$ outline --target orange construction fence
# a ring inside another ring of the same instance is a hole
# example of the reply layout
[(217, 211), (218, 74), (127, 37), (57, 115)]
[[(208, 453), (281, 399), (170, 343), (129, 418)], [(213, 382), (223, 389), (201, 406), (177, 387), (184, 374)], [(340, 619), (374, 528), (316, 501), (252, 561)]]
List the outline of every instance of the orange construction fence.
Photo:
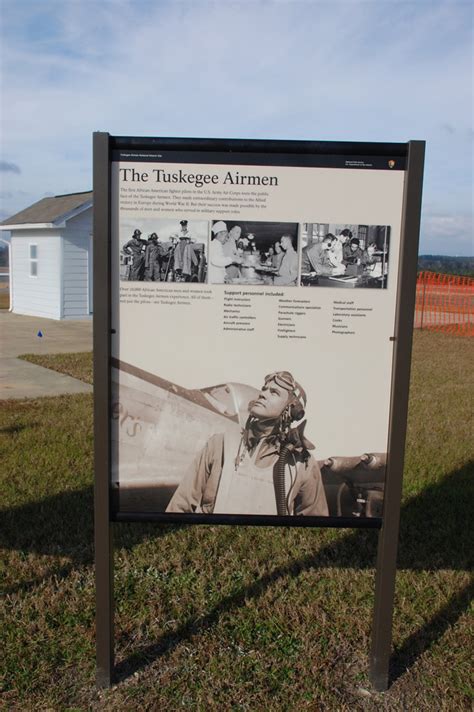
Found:
[(414, 328), (444, 331), (450, 333), (468, 336), (474, 335), (474, 278), (423, 271), (418, 274), (416, 296), (415, 317)]

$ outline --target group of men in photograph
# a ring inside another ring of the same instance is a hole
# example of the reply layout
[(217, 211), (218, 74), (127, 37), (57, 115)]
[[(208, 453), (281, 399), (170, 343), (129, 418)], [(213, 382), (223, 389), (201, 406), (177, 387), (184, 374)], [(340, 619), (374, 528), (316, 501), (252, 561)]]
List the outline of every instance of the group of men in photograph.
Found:
[(131, 257), (128, 274), (128, 279), (132, 281), (172, 281), (185, 282), (190, 281), (194, 276), (197, 281), (204, 281), (201, 274), (203, 270), (204, 255), (193, 240), (188, 228), (188, 220), (180, 220), (180, 231), (170, 236), (168, 243), (161, 243), (156, 232), (151, 233), (146, 240), (141, 237), (142, 233), (138, 228), (134, 230), (132, 238), (124, 244), (122, 250), (123, 254)]
[[(241, 278), (242, 274), (242, 267), (254, 270), (256, 274), (267, 268), (267, 277), (261, 277), (263, 283), (269, 283), (277, 285), (296, 285), (298, 274), (298, 256), (293, 244), (293, 237), (289, 235), (284, 235), (271, 246), (267, 253), (258, 251), (255, 235), (251, 232), (242, 237), (242, 229), (238, 224), (229, 229), (224, 221), (219, 220), (214, 223), (212, 227), (213, 236), (210, 244), (209, 265), (209, 282), (216, 284), (228, 283)], [(253, 256), (253, 260), (248, 259)]]
[[(250, 266), (261, 282), (284, 286), (297, 284), (298, 272), (298, 255), (291, 235), (284, 235), (264, 252), (258, 250), (254, 233), (243, 234), (240, 225), (233, 225), (229, 230), (225, 221), (219, 220), (212, 225), (212, 237), (209, 248), (208, 282), (212, 284), (230, 283), (240, 280)], [(185, 282), (192, 281), (205, 282), (207, 269), (203, 245), (198, 245), (188, 230), (188, 220), (181, 220), (179, 230), (170, 236), (167, 242), (160, 242), (157, 232), (152, 232), (147, 239), (143, 239), (141, 229), (135, 229), (132, 238), (122, 247), (122, 254), (130, 258), (126, 279), (133, 281), (168, 281)], [(353, 236), (351, 229), (345, 228), (337, 235), (329, 232), (319, 241), (312, 242), (303, 248), (301, 258), (301, 273), (322, 276), (357, 276), (373, 268), (377, 260), (375, 242), (362, 248), (360, 239)]]
[(372, 242), (366, 249), (362, 249), (359, 238), (353, 236), (352, 230), (345, 228), (337, 236), (331, 233), (327, 233), (320, 242), (315, 242), (302, 249), (302, 274), (314, 273), (324, 276), (339, 275), (343, 274), (356, 276), (369, 265), (376, 264), (374, 254), (377, 246)]

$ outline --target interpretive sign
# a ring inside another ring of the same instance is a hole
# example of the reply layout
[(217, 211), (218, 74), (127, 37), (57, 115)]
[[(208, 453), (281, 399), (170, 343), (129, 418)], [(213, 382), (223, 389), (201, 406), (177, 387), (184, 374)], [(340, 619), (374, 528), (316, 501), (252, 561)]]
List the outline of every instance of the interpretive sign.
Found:
[(96, 450), (98, 517), (123, 521), (145, 520), (214, 523), (383, 527), (390, 510), (396, 552), (405, 427), (424, 144), (367, 144), (270, 141), (118, 138), (96, 133), (94, 201), (95, 213), (95, 263), (96, 433), (101, 435)]

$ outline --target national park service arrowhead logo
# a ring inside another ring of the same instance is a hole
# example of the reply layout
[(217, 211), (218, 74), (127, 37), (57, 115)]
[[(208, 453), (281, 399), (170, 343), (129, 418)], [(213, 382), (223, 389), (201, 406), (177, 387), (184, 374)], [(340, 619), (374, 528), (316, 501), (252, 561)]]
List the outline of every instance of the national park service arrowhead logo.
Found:
[(390, 169), (393, 169), (395, 166), (395, 160), (392, 159), (388, 161), (388, 165)]

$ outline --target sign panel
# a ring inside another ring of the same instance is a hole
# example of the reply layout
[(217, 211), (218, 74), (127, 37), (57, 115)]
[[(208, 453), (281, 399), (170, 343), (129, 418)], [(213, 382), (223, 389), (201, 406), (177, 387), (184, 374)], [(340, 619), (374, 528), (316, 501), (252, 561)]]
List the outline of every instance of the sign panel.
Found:
[(393, 347), (399, 275), (407, 144), (331, 144), (292, 142), (173, 141), (120, 139), (111, 154), (111, 473), (113, 515), (185, 521), (380, 526), (383, 511), (392, 391)]
[(369, 677), (377, 691), (387, 690), (406, 424), (425, 143), (376, 144), (114, 137), (99, 132), (94, 135), (94, 384), (97, 683), (109, 687), (114, 671), (113, 521), (147, 521), (373, 527), (379, 530)]

